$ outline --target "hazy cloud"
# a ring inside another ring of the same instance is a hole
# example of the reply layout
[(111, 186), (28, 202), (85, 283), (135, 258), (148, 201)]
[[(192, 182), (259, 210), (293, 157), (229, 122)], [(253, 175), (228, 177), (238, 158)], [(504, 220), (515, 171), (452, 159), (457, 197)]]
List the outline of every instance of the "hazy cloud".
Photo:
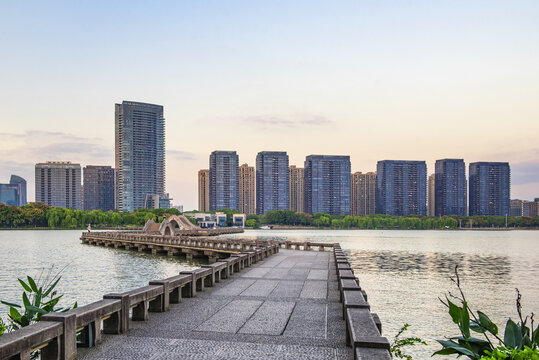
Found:
[[(535, 183), (539, 182), (539, 162), (524, 162), (520, 163), (510, 164), (511, 168), (511, 181), (512, 185), (521, 185)], [(538, 191), (539, 194), (539, 188)]]
[(195, 154), (190, 152), (183, 151), (177, 150), (166, 150), (166, 153), (167, 157), (171, 157), (177, 160), (194, 160), (197, 158)]
[(308, 115), (271, 115), (251, 116), (243, 118), (241, 122), (257, 125), (265, 128), (270, 127), (284, 127), (293, 128), (307, 126), (325, 126), (333, 123), (333, 121), (323, 116), (310, 114)]

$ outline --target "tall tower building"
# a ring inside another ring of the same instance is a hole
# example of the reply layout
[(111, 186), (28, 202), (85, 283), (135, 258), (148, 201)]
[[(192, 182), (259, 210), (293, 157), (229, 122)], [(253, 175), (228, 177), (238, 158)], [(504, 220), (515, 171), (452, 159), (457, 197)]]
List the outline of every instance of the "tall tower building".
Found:
[(115, 104), (115, 166), (118, 172), (117, 181), (117, 203), (119, 211), (132, 211), (145, 207), (145, 199), (154, 195), (164, 198), (168, 197), (165, 193), (165, 144), (163, 106), (159, 105), (128, 101), (124, 101), (120, 104)]
[(221, 209), (225, 209), (238, 210), (239, 194), (239, 158), (235, 151), (213, 151), (210, 156), (210, 192), (210, 211), (215, 211)]
[(384, 160), (378, 162), (377, 167), (376, 209), (376, 213), (400, 216), (404, 216), (413, 214), (422, 215), (426, 215), (427, 211), (426, 201), (427, 185), (426, 165), (425, 161), (410, 161)]
[(23, 178), (16, 175), (11, 175), (10, 182), (9, 184), (0, 184), (0, 203), (10, 206), (22, 206), (27, 204), (26, 197), (26, 182)]
[(467, 216), (466, 185), (465, 163), (463, 159), (444, 159), (435, 161), (435, 216), (458, 215), (463, 216)]
[(89, 165), (83, 168), (83, 204), (84, 210), (100, 210), (104, 211), (115, 210), (114, 191), (114, 182), (115, 172), (113, 168), (109, 166), (93, 166)]
[(203, 169), (198, 171), (198, 211), (205, 212), (210, 211), (209, 191), (210, 187), (209, 174), (209, 169)]
[(298, 168), (293, 165), (289, 167), (289, 209), (298, 212), (304, 212), (304, 168)]
[(306, 156), (304, 175), (304, 209), (306, 213), (315, 214), (319, 212), (335, 215), (349, 215), (351, 210), (351, 171), (350, 156), (312, 155)]
[(244, 164), (239, 167), (239, 209), (240, 213), (249, 214), (255, 214), (255, 168), (246, 164)]
[(435, 189), (436, 191), (435, 184), (435, 174), (431, 174), (428, 178), (427, 199), (427, 215), (432, 217), (435, 216), (435, 196), (436, 198)]
[(510, 170), (509, 163), (505, 162), (476, 162), (469, 165), (469, 216), (478, 215), (502, 216), (509, 215), (510, 201)]
[(270, 211), (275, 210), (287, 210), (289, 207), (289, 159), (286, 152), (280, 152), (264, 151), (258, 153), (256, 159), (256, 208), (257, 214), (265, 214)]
[(23, 206), (27, 204), (27, 183), (25, 179), (19, 176), (15, 175), (11, 175), (10, 180), (10, 184), (15, 185), (19, 185), (19, 205), (17, 206)]
[(39, 163), (35, 165), (35, 192), (36, 202), (41, 202), (47, 205), (57, 207), (70, 208), (82, 210), (81, 177), (81, 169), (80, 164), (68, 162), (48, 162), (44, 163)]
[(375, 213), (376, 172), (369, 172), (367, 173), (357, 172), (351, 175), (351, 214), (363, 216)]

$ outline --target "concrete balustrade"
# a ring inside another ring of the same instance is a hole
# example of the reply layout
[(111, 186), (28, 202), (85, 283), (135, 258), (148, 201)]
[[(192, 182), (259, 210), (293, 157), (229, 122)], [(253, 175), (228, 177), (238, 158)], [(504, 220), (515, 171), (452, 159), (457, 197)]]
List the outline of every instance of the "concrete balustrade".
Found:
[(361, 289), (359, 282), (352, 269), (346, 256), (339, 245), (334, 245), (334, 256), (340, 295), (340, 299), (343, 305), (343, 317), (346, 323), (346, 344), (353, 347), (355, 359), (387, 360), (391, 359), (389, 352), (390, 345), (387, 338), (381, 336), (382, 332), (382, 326), (378, 315), (370, 312), (370, 306), (367, 300), (367, 295), (365, 291)]
[(61, 351), (60, 347), (61, 343), (61, 338), (64, 332), (62, 323), (54, 321), (41, 321), (37, 323), (20, 329), (14, 332), (5, 334), (0, 337), (0, 359), (5, 359), (30, 360), (32, 352), (41, 348), (41, 360), (55, 360), (60, 358)]

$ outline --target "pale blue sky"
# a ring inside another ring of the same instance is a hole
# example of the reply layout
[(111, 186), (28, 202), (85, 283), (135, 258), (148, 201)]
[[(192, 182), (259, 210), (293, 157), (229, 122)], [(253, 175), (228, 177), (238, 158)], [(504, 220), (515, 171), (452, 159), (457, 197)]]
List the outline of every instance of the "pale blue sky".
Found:
[(253, 164), (258, 150), (283, 150), (289, 152), (291, 163), (301, 166), (307, 154), (349, 154), (354, 171), (373, 171), (379, 159), (426, 160), (431, 174), (435, 159), (459, 156), (467, 161), (510, 161), (512, 168), (512, 198), (531, 199), (539, 194), (539, 2), (535, 1), (197, 1), (101, 1), (51, 2), (3, 1), (0, 13), (0, 108), (0, 182), (7, 182), (11, 173), (21, 174), (29, 181), (29, 199), (33, 200), (33, 165), (45, 160), (68, 160), (86, 165), (114, 164), (114, 103), (129, 100), (151, 102), (166, 106), (167, 188), (176, 203), (196, 208), (198, 169), (208, 167), (208, 154), (215, 149), (238, 150), (241, 163)]

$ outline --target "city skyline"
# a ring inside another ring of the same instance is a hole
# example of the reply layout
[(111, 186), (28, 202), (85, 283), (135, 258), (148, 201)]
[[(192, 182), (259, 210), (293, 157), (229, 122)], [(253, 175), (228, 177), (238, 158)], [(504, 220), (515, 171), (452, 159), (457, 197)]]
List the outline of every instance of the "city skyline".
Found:
[(0, 174), (18, 174), (28, 180), (28, 201), (35, 201), (33, 168), (36, 163), (51, 160), (78, 162), (82, 165), (114, 166), (114, 143), (113, 104), (123, 99), (164, 105), (166, 109), (167, 189), (176, 204), (183, 204), (187, 210), (197, 208), (197, 182), (192, 175), (206, 164), (207, 154), (215, 149), (236, 149), (242, 162), (254, 165), (257, 151), (279, 147), (290, 154), (290, 164), (301, 166), (306, 155), (320, 153), (351, 155), (352, 171), (372, 172), (380, 158), (426, 160), (429, 175), (434, 172), (434, 160), (448, 157), (465, 159), (466, 164), (476, 161), (511, 162), (512, 198), (533, 200), (539, 188), (539, 148), (534, 134), (539, 133), (537, 99), (539, 92), (539, 46), (537, 42), (539, 3), (519, 0), (510, 7), (495, 1), (486, 6), (458, 0), (449, 5), (424, 1), (402, 4), (344, 2), (337, 4), (301, 1), (292, 3), (235, 3), (224, 5), (162, 3), (152, 6), (153, 16), (148, 18), (146, 5), (129, 3), (129, 12), (124, 12), (125, 3), (35, 4), (8, 3), (0, 16), (3, 32), (7, 34), (0, 70), (4, 85), (0, 91), (3, 110), (0, 137)]

